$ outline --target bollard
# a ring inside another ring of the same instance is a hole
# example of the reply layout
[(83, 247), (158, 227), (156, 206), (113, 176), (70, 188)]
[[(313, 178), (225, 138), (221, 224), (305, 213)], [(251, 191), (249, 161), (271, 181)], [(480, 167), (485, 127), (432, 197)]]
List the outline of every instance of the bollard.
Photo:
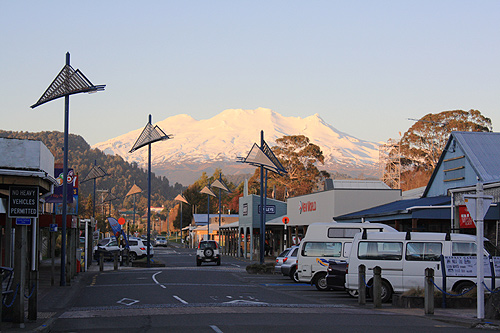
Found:
[(104, 259), (104, 254), (102, 251), (99, 256), (99, 270), (102, 271), (103, 271)]
[(424, 299), (424, 306), (425, 314), (428, 315), (433, 315), (434, 313), (434, 288), (433, 284), (434, 274), (434, 270), (431, 268), (426, 268), (425, 271), (425, 276)]
[(114, 270), (118, 270), (118, 252), (115, 252), (114, 255)]
[(379, 309), (382, 305), (381, 298), (382, 285), (381, 287), (381, 269), (378, 265), (373, 268), (374, 277), (373, 275), (373, 299), (374, 307)]
[(361, 264), (358, 268), (358, 304), (361, 305), (365, 305), (366, 303), (366, 288), (365, 284), (366, 266)]
[(125, 251), (125, 265), (126, 267), (130, 266), (130, 262), (129, 249), (127, 248), (123, 251)]

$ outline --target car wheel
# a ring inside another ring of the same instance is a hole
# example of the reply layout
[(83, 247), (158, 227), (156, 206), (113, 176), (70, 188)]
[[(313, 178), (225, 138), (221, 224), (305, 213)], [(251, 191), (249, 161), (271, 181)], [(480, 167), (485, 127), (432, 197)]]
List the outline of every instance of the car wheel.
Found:
[(475, 286), (476, 285), (471, 282), (460, 282), (455, 288), (455, 292), (460, 295), (460, 294), (464, 294), (471, 290), (471, 289), (475, 287)]
[(137, 254), (134, 252), (130, 252), (129, 255), (131, 261), (135, 261), (137, 258)]
[(296, 267), (292, 267), (289, 274), (290, 279), (294, 280), (294, 276), (296, 272)]
[(293, 281), (297, 283), (301, 282), (300, 281), (298, 276), (298, 272), (296, 270), (293, 276)]
[(207, 258), (212, 258), (214, 254), (214, 252), (212, 248), (206, 248), (204, 251), (204, 256)]
[[(383, 280), (382, 279), (381, 288), (381, 301), (382, 303), (386, 303), (390, 301), (392, 297), (392, 289), (390, 285), (387, 281)], [(369, 290), (371, 299), (373, 300), (373, 287), (371, 288)], [(372, 285), (373, 286), (373, 282)]]
[(359, 294), (358, 290), (354, 290), (348, 289), (350, 290), (347, 290), (348, 295), (354, 298), (356, 298), (360, 295)]
[(328, 290), (327, 280), (326, 277), (326, 273), (322, 272), (324, 273), (319, 273), (315, 279), (315, 281), (314, 283), (317, 289), (321, 291), (325, 291)]

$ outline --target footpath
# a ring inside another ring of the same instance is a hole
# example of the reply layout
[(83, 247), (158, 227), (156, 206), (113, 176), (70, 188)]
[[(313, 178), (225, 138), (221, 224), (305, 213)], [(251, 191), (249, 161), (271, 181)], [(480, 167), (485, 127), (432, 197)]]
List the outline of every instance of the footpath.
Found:
[[(50, 332), (52, 326), (57, 318), (71, 307), (71, 303), (84, 288), (85, 286), (89, 284), (96, 275), (100, 274), (99, 265), (94, 261), (87, 271), (78, 273), (68, 286), (59, 286), (59, 276), (60, 268), (58, 263), (54, 271), (54, 286), (51, 282), (52, 272), (51, 259), (41, 262), (39, 273), (38, 300), (38, 313), (36, 321), (29, 321), (26, 313), (26, 319), (24, 325), (14, 324), (10, 322), (2, 322), (0, 328), (0, 332)], [(492, 320), (486, 319), (481, 321), (477, 319), (477, 309), (449, 309), (435, 308), (434, 315), (425, 315), (424, 309), (416, 308), (396, 308), (389, 304), (384, 304), (380, 309), (375, 309), (371, 303), (368, 301), (366, 305), (359, 307), (368, 310), (372, 310), (385, 315), (389, 314), (400, 315), (417, 316), (436, 321), (437, 326), (439, 322), (443, 322), (469, 328), (496, 330), (500, 330), (500, 320)], [(114, 262), (104, 262), (104, 271), (110, 271), (114, 269)], [(254, 263), (253, 261), (241, 258), (238, 259), (249, 264)], [(119, 266), (118, 270), (127, 269), (135, 269), (131, 267)], [(178, 247), (178, 244), (172, 244), (171, 247)]]

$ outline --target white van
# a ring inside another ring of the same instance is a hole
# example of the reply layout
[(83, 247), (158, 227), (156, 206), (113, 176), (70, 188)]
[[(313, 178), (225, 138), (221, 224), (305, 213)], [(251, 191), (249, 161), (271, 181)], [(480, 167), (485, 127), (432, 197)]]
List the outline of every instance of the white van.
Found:
[(326, 279), (327, 271), (329, 259), (345, 260), (349, 257), (352, 242), (355, 235), (365, 230), (372, 232), (398, 232), (393, 228), (385, 224), (371, 223), (367, 222), (363, 223), (349, 223), (327, 222), (325, 223), (313, 223), (308, 226), (306, 234), (301, 243), (297, 258), (298, 266), (296, 274), (298, 281), (308, 283), (314, 284), (318, 290), (328, 290)]
[[(359, 234), (355, 236), (348, 262), (348, 268), (345, 285), (348, 291), (358, 290), (358, 268), (362, 263), (366, 268), (366, 277), (365, 282), (369, 287), (372, 283), (373, 268), (378, 265), (382, 270), (382, 301), (386, 302), (392, 299), (392, 293), (402, 293), (413, 288), (424, 288), (425, 278), (425, 268), (434, 268), (435, 284), (442, 289), (442, 270), (440, 258), (441, 254), (445, 256), (476, 256), (476, 236), (461, 234), (432, 233), (424, 232), (398, 232), (396, 233), (375, 233)], [(448, 276), (446, 282), (447, 289), (462, 293), (474, 286), (476, 277), (468, 276)], [(496, 248), (485, 239), (485, 253), (486, 257), (491, 252), (495, 255)], [(484, 280), (487, 287), (491, 289), (491, 277)], [(366, 291), (371, 295), (371, 288)], [(496, 279), (497, 287), (500, 279)]]

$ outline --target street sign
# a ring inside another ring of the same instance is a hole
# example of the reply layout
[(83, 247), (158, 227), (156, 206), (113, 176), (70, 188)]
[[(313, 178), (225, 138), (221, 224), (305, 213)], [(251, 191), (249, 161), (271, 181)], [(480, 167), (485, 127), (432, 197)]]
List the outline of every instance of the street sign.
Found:
[(482, 208), (482, 216), (476, 216), (477, 203), (478, 195), (464, 195), (464, 200), (468, 211), (472, 219), (473, 219), (475, 223), (477, 218), (483, 220), (489, 208), (492, 201), (493, 201), (493, 197), (491, 196), (482, 196), (483, 201)]
[(57, 232), (58, 230), (58, 225), (56, 224), (50, 224), (50, 228), (49, 231), (52, 232)]
[(285, 216), (285, 217), (282, 218), (282, 221), (285, 225), (289, 223), (289, 218)]
[(39, 191), (38, 187), (22, 186), (9, 186), (9, 201), (8, 218), (38, 218)]
[(16, 225), (31, 225), (31, 218), (16, 218)]

